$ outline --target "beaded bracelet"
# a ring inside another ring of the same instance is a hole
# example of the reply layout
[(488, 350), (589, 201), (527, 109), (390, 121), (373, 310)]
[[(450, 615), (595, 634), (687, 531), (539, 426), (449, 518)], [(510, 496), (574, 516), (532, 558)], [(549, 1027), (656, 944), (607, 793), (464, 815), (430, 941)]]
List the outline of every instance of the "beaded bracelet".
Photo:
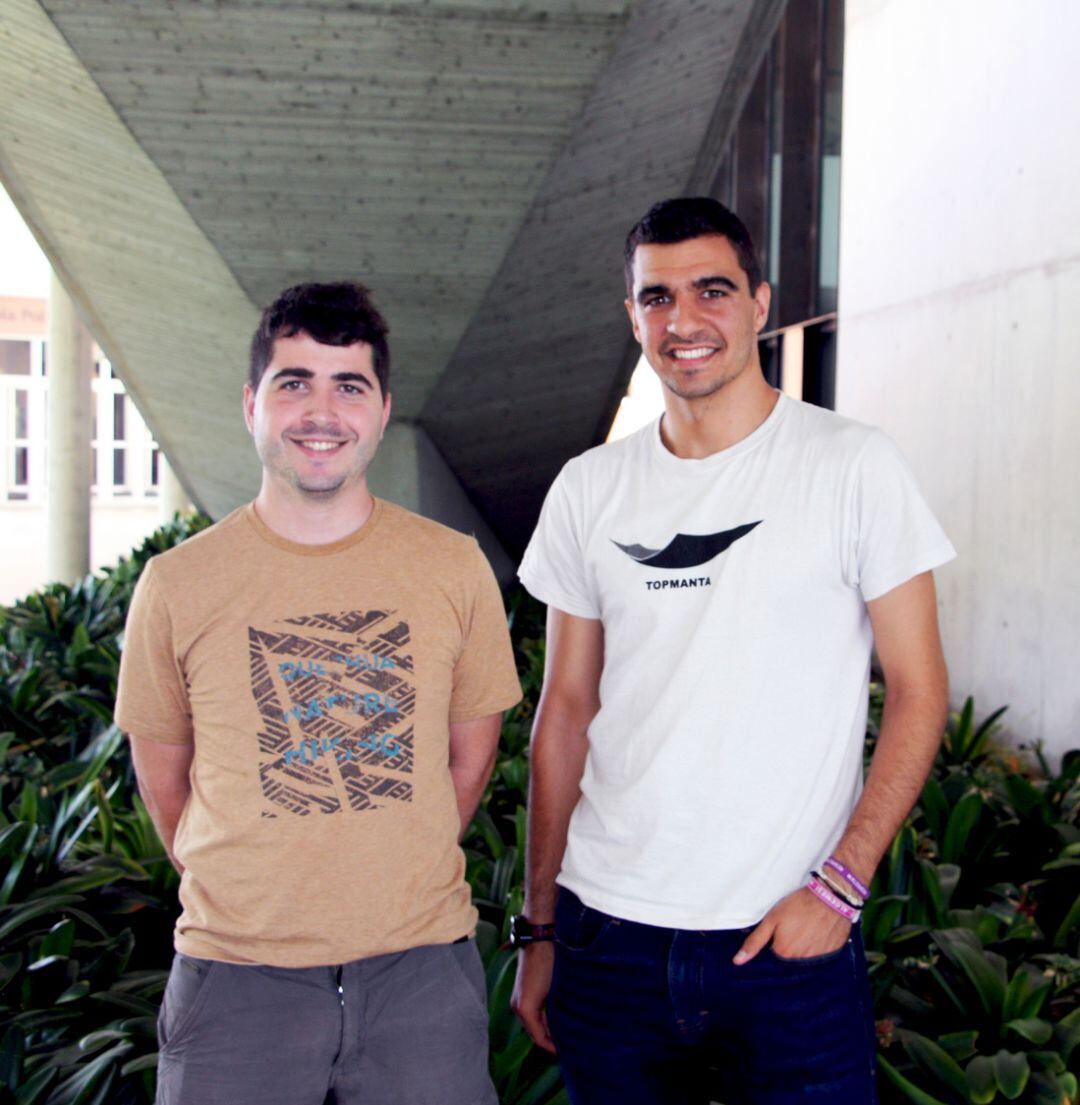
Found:
[(807, 884), (807, 888), (826, 905), (853, 924), (859, 921), (860, 917), (859, 911), (849, 906), (838, 898), (823, 884), (816, 879), (812, 877)]
[(847, 867), (833, 856), (829, 856), (824, 862), (825, 866), (831, 868), (844, 878), (864, 901), (870, 897), (870, 889)]
[(811, 870), (811, 876), (817, 879), (838, 897), (852, 908), (861, 911), (865, 905), (865, 901), (852, 894), (827, 874), (817, 870)]

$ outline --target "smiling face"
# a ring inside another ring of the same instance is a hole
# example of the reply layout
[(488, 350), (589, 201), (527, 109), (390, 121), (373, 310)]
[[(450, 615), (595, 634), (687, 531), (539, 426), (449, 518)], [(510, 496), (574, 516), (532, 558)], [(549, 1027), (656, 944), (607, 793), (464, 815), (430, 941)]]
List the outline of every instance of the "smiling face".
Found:
[(668, 391), (683, 400), (706, 398), (744, 376), (747, 368), (760, 370), (756, 339), (768, 316), (770, 288), (762, 282), (753, 295), (734, 248), (725, 236), (707, 235), (671, 244), (646, 244), (636, 247), (632, 265), (633, 281), (631, 297), (625, 300), (633, 330), (646, 358)]
[(352, 490), (365, 490), (364, 478), (385, 429), (390, 414), (390, 397), (383, 397), (373, 367), (371, 346), (362, 342), (346, 346), (324, 345), (302, 332), (290, 337), (279, 337), (274, 341), (273, 354), (255, 391), (247, 384), (244, 389), (244, 416), (264, 470), (264, 485), (309, 499), (326, 500)]

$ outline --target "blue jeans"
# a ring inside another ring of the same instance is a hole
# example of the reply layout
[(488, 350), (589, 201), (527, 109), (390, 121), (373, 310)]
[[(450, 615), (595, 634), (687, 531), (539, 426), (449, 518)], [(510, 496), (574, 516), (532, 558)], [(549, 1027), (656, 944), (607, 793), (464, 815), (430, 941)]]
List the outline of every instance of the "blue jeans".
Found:
[(555, 969), (546, 1013), (573, 1105), (793, 1105), (806, 1102), (870, 1105), (875, 1102), (875, 1040), (865, 959), (857, 924), (850, 941), (836, 952), (805, 960), (784, 960), (768, 947), (740, 968), (730, 962), (750, 930), (683, 931), (622, 920), (585, 906), (575, 895), (562, 888), (557, 907)]

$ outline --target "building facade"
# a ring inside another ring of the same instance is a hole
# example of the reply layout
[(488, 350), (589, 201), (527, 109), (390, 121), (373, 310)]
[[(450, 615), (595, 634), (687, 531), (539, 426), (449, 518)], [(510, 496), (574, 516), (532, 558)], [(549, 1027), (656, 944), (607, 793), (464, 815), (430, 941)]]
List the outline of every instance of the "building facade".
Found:
[[(10, 603), (49, 581), (46, 567), (48, 484), (48, 388), (47, 299), (27, 296), (0, 296), (0, 528), (4, 535), (4, 571), (0, 580), (0, 603)], [(91, 382), (91, 567), (97, 569), (113, 563), (162, 523), (164, 457), (107, 359), (95, 346)]]

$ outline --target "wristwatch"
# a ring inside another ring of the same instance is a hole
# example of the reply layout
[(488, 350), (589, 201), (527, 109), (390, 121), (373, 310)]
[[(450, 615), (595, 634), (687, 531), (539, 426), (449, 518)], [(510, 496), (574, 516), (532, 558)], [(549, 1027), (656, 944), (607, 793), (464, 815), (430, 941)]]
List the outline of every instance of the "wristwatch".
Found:
[(541, 924), (535, 924), (531, 922), (522, 914), (518, 914), (511, 917), (510, 930), (510, 945), (515, 948), (523, 947), (533, 943), (554, 940), (555, 936), (555, 927), (553, 923)]

